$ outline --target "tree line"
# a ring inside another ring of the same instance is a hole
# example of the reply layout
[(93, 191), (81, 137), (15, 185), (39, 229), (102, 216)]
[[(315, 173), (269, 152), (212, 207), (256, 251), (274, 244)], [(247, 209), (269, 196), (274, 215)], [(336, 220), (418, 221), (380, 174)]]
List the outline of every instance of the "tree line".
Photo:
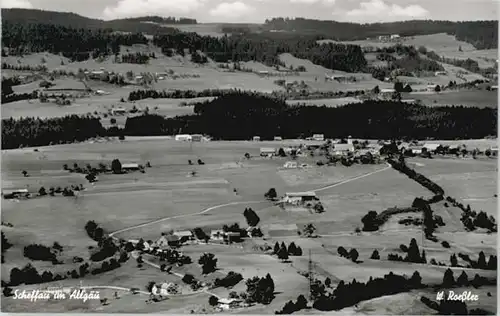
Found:
[(263, 34), (255, 34), (224, 36), (220, 38), (199, 35), (195, 33), (177, 33), (175, 34), (166, 34), (155, 36), (152, 41), (156, 46), (161, 47), (163, 51), (172, 50), (182, 54), (186, 49), (192, 52), (200, 50), (217, 63), (253, 61), (261, 62), (272, 66), (283, 63), (279, 60), (279, 54), (289, 53), (298, 58), (306, 59), (330, 69), (336, 69), (351, 72), (360, 72), (367, 64), (360, 46), (341, 44), (333, 44), (321, 45), (317, 43), (318, 38), (314, 36), (304, 37), (300, 36), (280, 37), (270, 36)]
[(12, 23), (5, 20), (2, 24), (2, 34), (3, 46), (15, 55), (34, 52), (49, 52), (55, 54), (60, 54), (74, 61), (83, 61), (92, 58), (120, 53), (120, 45), (130, 46), (134, 44), (148, 44), (148, 39), (141, 34), (137, 33), (129, 34), (115, 33), (110, 30), (106, 30), (100, 29), (94, 30), (61, 26), (52, 24), (30, 24)]
[(127, 119), (125, 129), (127, 135), (172, 135), (180, 132), (209, 134), (214, 140), (247, 140), (258, 134), (263, 139), (273, 140), (275, 135), (292, 139), (305, 137), (313, 134), (322, 133), (328, 138), (344, 138), (350, 135), (355, 138), (378, 139), (397, 139), (406, 138), (415, 139), (436, 138), (440, 139), (479, 138), (496, 134), (496, 112), (492, 109), (466, 108), (461, 106), (439, 107), (430, 107), (394, 101), (386, 101), (368, 100), (362, 103), (352, 104), (334, 108), (307, 106), (289, 106), (284, 101), (253, 93), (234, 92), (211, 101), (197, 103), (194, 107), (195, 115), (178, 116), (174, 118), (165, 118), (155, 115), (145, 115)]
[(2, 147), (6, 149), (83, 141), (93, 137), (126, 135), (141, 136), (172, 135), (182, 133), (210, 135), (214, 140), (247, 140), (258, 134), (263, 140), (272, 140), (276, 136), (292, 139), (303, 138), (313, 134), (323, 133), (326, 138), (346, 138), (350, 135), (355, 138), (374, 139), (423, 139), (427, 138), (448, 139), (464, 138), (477, 139), (497, 134), (497, 112), (493, 109), (456, 106), (444, 107), (430, 107), (394, 101), (384, 101), (368, 100), (362, 103), (352, 104), (334, 108), (310, 106), (288, 106), (284, 100), (247, 92), (231, 92), (214, 100), (195, 104), (194, 109), (195, 114), (167, 118), (157, 115), (148, 114), (127, 119), (124, 129), (113, 127), (106, 130), (97, 118), (91, 116), (81, 117), (74, 115), (58, 118), (42, 119), (38, 118), (2, 119)]
[(279, 17), (271, 19), (267, 19), (264, 25), (264, 30), (283, 30), (300, 34), (313, 34), (339, 41), (364, 40), (368, 37), (375, 37), (385, 35), (398, 34), (401, 36), (413, 36), (442, 33), (446, 33), (455, 36), (457, 40), (468, 42), (478, 49), (490, 49), (498, 47), (498, 21), (479, 21), (461, 22), (422, 20), (416, 20), (399, 22), (362, 24), (330, 21), (324, 21), (302, 18), (286, 18)]

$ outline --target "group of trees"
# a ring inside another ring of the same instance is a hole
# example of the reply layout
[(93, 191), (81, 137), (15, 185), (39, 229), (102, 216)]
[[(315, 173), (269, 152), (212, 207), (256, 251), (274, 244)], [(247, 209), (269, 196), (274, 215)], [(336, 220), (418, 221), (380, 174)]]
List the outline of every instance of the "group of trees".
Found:
[(423, 175), (417, 172), (413, 169), (409, 168), (403, 160), (396, 161), (392, 159), (387, 160), (393, 168), (406, 175), (410, 178), (418, 183), (432, 192), (436, 195), (443, 196), (444, 192), (443, 188), (434, 182)]
[(120, 262), (124, 262), (128, 260), (128, 256), (120, 256), (120, 259), (112, 258), (110, 260), (104, 261), (98, 266), (90, 270), (90, 266), (89, 263), (82, 263), (78, 269), (74, 269), (65, 273), (53, 273), (50, 271), (45, 271), (40, 274), (35, 267), (29, 264), (22, 268), (12, 268), (10, 272), (10, 279), (9, 286), (17, 286), (23, 284), (29, 285), (63, 280), (69, 278), (77, 279), (82, 278), (89, 273), (95, 275), (116, 269), (121, 266)]
[(112, 238), (107, 236), (102, 228), (97, 224), (93, 221), (88, 221), (85, 226), (85, 230), (86, 230), (89, 237), (98, 242), (98, 246), (97, 250), (92, 253), (90, 257), (92, 261), (101, 261), (114, 255), (118, 252), (119, 248), (114, 242)]
[(153, 53), (147, 54), (138, 52), (134, 54), (121, 54), (120, 59), (121, 63), (140, 64), (148, 64), (151, 57), (152, 59), (156, 58), (155, 54)]
[(421, 282), (422, 278), (416, 270), (409, 279), (404, 276), (394, 274), (392, 271), (382, 278), (370, 278), (368, 282), (364, 283), (357, 282), (355, 279), (351, 282), (346, 284), (344, 281), (340, 281), (336, 289), (331, 294), (323, 293), (314, 301), (313, 308), (323, 311), (339, 310), (346, 307), (355, 305), (361, 301), (370, 299), (386, 295), (392, 295), (424, 287)]
[(307, 299), (303, 296), (305, 295), (299, 295), (297, 298), (296, 302), (291, 301), (291, 300), (286, 303), (285, 304), (281, 310), (275, 312), (275, 314), (291, 314), (295, 312), (297, 312), (303, 309), (307, 308)]
[(38, 244), (32, 244), (24, 247), (24, 256), (32, 260), (50, 261), (54, 264), (61, 263), (57, 259), (57, 251), (61, 251), (62, 247), (60, 247), (58, 243), (55, 243), (53, 248)]
[[(161, 262), (167, 261), (170, 265), (171, 264), (183, 265), (192, 263), (192, 258), (187, 255), (183, 254), (178, 251), (174, 249), (166, 249), (158, 254), (159, 260)], [(139, 245), (139, 248), (136, 247), (137, 250), (144, 250)]]
[[(485, 255), (483, 251), (481, 251), (478, 256), (478, 259), (476, 260), (471, 259), (469, 255), (459, 253), (458, 256), (460, 258), (464, 261), (468, 263), (468, 267), (476, 269), (493, 270), (497, 270), (497, 255), (491, 255), (487, 261)], [(450, 262), (451, 266), (459, 266), (457, 257), (454, 253), (450, 257)]]
[(476, 212), (471, 209), (470, 205), (464, 206), (464, 204), (459, 202), (455, 199), (450, 196), (446, 197), (446, 201), (451, 203), (455, 207), (461, 208), (462, 212), (461, 220), (465, 228), (470, 231), (473, 231), (477, 228), (483, 228), (488, 230), (488, 232), (497, 232), (497, 224), (495, 219), (492, 215), (488, 216), (484, 211)]
[(339, 255), (340, 256), (345, 258), (351, 260), (356, 263), (359, 256), (359, 255), (358, 251), (354, 248), (353, 248), (348, 252), (344, 247), (340, 246), (339, 248), (338, 246), (337, 252)]
[(368, 232), (373, 231), (377, 231), (379, 228), (381, 226), (388, 221), (391, 216), (397, 214), (417, 212), (420, 210), (414, 207), (402, 207), (404, 208), (396, 207), (392, 207), (394, 208), (389, 208), (383, 211), (379, 214), (375, 211), (371, 210), (363, 217), (362, 217), (361, 221), (363, 225), (362, 231), (366, 231)]
[(467, 273), (464, 271), (462, 271), (461, 275), (455, 280), (453, 271), (449, 268), (444, 272), (443, 279), (441, 286), (444, 288), (463, 287), (473, 286), (474, 288), (478, 288), (482, 286), (491, 285), (496, 285), (496, 279), (489, 279), (485, 277), (479, 276), (477, 273), (472, 280), (469, 280)]
[(220, 287), (218, 286), (229, 288), (233, 287), (240, 282), (243, 278), (241, 274), (230, 271), (225, 277), (221, 279), (217, 278), (215, 279), (214, 284), (215, 287)]
[(412, 238), (408, 247), (406, 245), (402, 244), (400, 245), (400, 249), (407, 254), (406, 255), (403, 259), (401, 256), (393, 254), (389, 254), (388, 256), (388, 260), (396, 261), (400, 261), (416, 263), (427, 263), (426, 255), (424, 250), (423, 249), (421, 254), (415, 238)]
[(246, 301), (249, 303), (259, 303), (267, 305), (267, 304), (271, 303), (275, 296), (275, 285), (273, 280), (269, 273), (266, 276), (261, 278), (256, 276), (246, 281), (247, 291), (246, 289), (247, 296)]
[(276, 242), (273, 249), (273, 254), (277, 256), (278, 256), (278, 258), (282, 260), (286, 260), (291, 256), (302, 256), (303, 252), (300, 246), (296, 246), (294, 242), (291, 242), (288, 248), (284, 242), (281, 243), (281, 245), (277, 242)]

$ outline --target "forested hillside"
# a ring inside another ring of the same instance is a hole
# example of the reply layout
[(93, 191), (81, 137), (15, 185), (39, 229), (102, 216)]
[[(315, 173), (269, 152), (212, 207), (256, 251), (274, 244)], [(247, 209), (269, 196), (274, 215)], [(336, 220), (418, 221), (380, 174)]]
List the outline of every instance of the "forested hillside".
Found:
[(460, 107), (428, 107), (393, 101), (367, 101), (335, 108), (308, 106), (289, 106), (283, 101), (260, 95), (237, 92), (207, 102), (196, 104), (194, 109), (197, 115), (183, 116), (165, 119), (155, 116), (144, 116), (127, 119), (125, 131), (128, 135), (154, 135), (184, 133), (202, 133), (210, 135), (216, 139), (231, 140), (251, 139), (254, 135), (259, 135), (264, 139), (273, 139), (274, 135), (292, 139), (303, 137), (317, 133), (321, 133), (330, 138), (346, 137), (350, 135), (355, 138), (382, 139), (399, 139), (403, 138), (418, 139), (432, 138), (441, 139), (470, 138), (474, 139), (496, 134), (497, 118), (496, 109), (484, 109)]
[(470, 43), (478, 49), (489, 49), (498, 47), (498, 21), (478, 21), (462, 22), (440, 21), (420, 20), (386, 23), (360, 24), (331, 21), (325, 21), (301, 18), (290, 19), (288, 18), (275, 18), (265, 21), (264, 30), (283, 30), (303, 34), (313, 34), (340, 41), (357, 40), (363, 40), (367, 38), (382, 35), (398, 34), (402, 36), (409, 36), (445, 33), (456, 36), (457, 39)]
[[(84, 17), (75, 13), (48, 11), (32, 9), (1, 9), (2, 24), (8, 22), (25, 24), (49, 24), (53, 25), (80, 29), (81, 28), (93, 30), (102, 29), (111, 29), (115, 31), (130, 32), (134, 33), (141, 32), (152, 34), (171, 33), (177, 30), (169, 27), (164, 27), (156, 24), (148, 23), (143, 23), (143, 18), (129, 19), (122, 19), (106, 21)], [(182, 19), (177, 22), (173, 22), (171, 17), (168, 23), (173, 24), (180, 23)], [(148, 20), (149, 18), (144, 19)]]
[(103, 56), (119, 52), (119, 45), (130, 45), (140, 43), (147, 43), (147, 39), (141, 34), (122, 34), (114, 33), (110, 30), (94, 29), (79, 29), (57, 25), (43, 24), (30, 24), (12, 23), (7, 21), (2, 23), (2, 49), (11, 48), (11, 54), (19, 54), (33, 52), (41, 52), (45, 51), (56, 54), (62, 53), (62, 55), (75, 61), (81, 61), (93, 57)]

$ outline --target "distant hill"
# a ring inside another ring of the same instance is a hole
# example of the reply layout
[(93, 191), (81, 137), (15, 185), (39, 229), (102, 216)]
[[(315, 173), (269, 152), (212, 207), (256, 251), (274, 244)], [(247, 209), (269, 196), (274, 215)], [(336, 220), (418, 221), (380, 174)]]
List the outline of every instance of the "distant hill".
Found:
[(65, 27), (82, 28), (94, 30), (99, 29), (111, 29), (115, 31), (128, 32), (136, 33), (137, 32), (151, 34), (158, 34), (173, 33), (178, 31), (171, 27), (164, 27), (154, 23), (143, 23), (147, 21), (174, 24), (196, 24), (196, 20), (182, 18), (178, 20), (174, 18), (150, 17), (145, 17), (113, 20), (107, 21), (85, 17), (74, 13), (38, 10), (34, 9), (1, 9), (2, 22), (7, 22), (19, 24), (51, 24)]
[(342, 22), (317, 20), (301, 18), (290, 19), (281, 17), (266, 20), (263, 29), (267, 31), (283, 31), (304, 34), (312, 34), (339, 41), (343, 41), (362, 40), (371, 37), (383, 35), (398, 34), (402, 36), (429, 35), (427, 34), (445, 33), (456, 36), (458, 40), (464, 41), (473, 45), (478, 49), (490, 49), (498, 47), (498, 21), (477, 21), (463, 22), (419, 20), (385, 23), (362, 24)]

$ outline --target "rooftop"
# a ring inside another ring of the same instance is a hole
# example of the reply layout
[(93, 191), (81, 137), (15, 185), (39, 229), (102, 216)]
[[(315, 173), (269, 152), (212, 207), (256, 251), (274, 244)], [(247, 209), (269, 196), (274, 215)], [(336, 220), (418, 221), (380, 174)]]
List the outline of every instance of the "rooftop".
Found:
[(285, 193), (286, 196), (291, 197), (295, 197), (312, 196), (316, 196), (316, 193), (311, 191), (307, 191), (309, 192), (291, 192)]

